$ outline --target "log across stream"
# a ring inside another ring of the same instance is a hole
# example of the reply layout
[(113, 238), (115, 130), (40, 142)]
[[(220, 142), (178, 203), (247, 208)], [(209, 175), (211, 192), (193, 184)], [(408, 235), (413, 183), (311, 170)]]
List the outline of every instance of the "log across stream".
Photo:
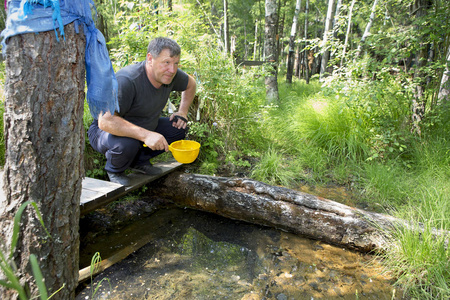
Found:
[(368, 252), (381, 249), (386, 246), (385, 230), (387, 230), (400, 221), (390, 216), (354, 208), (337, 202), (290, 189), (270, 185), (250, 179), (218, 177), (177, 172), (168, 176), (157, 186), (152, 187), (153, 193), (169, 198), (179, 205), (214, 213), (229, 218), (277, 228), (335, 245), (343, 246), (361, 252)]

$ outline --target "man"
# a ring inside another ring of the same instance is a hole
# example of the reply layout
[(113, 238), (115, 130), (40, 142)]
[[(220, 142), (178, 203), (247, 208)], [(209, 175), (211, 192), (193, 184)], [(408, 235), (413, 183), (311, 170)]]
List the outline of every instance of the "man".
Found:
[[(178, 68), (181, 50), (179, 45), (171, 39), (161, 37), (153, 40), (149, 43), (145, 61), (128, 66), (118, 71), (116, 75), (119, 87), (119, 105), (120, 111), (113, 114), (109, 112), (99, 115), (98, 120), (94, 120), (88, 131), (89, 142), (95, 150), (105, 155), (107, 160), (105, 168), (110, 181), (129, 186), (131, 181), (124, 172), (129, 168), (150, 175), (158, 174), (161, 170), (151, 165), (150, 159), (168, 150), (168, 145), (174, 141), (184, 139), (186, 132), (188, 109), (193, 100), (196, 90), (196, 83), (193, 78)], [(171, 91), (182, 91), (179, 110), (167, 118), (159, 117), (166, 104)]]

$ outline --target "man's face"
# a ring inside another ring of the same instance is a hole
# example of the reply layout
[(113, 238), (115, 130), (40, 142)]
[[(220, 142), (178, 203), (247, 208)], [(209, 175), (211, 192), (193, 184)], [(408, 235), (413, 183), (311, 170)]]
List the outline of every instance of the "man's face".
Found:
[(153, 57), (149, 52), (147, 55), (147, 63), (149, 63), (151, 67), (150, 71), (148, 75), (151, 82), (155, 85), (155, 83), (158, 85), (157, 88), (163, 84), (170, 84), (177, 72), (178, 67), (180, 59), (179, 55), (171, 57), (170, 54), (170, 50), (164, 48), (161, 52), (157, 58)]

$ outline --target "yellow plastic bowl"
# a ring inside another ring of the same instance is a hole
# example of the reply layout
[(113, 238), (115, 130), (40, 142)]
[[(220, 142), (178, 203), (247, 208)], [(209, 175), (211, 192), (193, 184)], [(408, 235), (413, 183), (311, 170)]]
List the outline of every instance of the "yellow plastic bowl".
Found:
[(189, 140), (181, 140), (173, 142), (169, 145), (169, 149), (172, 153), (173, 156), (178, 162), (186, 164), (188, 163), (192, 163), (198, 156), (200, 148), (201, 145), (198, 142)]

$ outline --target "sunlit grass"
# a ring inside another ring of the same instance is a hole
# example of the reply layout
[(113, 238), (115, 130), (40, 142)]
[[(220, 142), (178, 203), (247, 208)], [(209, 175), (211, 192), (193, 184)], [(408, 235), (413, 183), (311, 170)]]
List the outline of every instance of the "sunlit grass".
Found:
[(450, 207), (449, 203), (448, 188), (440, 191), (442, 185), (438, 184), (438, 188), (423, 188), (418, 194), (419, 202), (413, 200), (399, 212), (399, 216), (411, 223), (410, 227), (398, 227), (390, 233), (391, 244), (383, 255), (385, 265), (387, 270), (397, 278), (397, 284), (411, 296), (416, 299), (450, 299), (450, 254), (449, 243), (450, 235), (448, 231), (450, 226), (449, 211)]
[(392, 214), (413, 224), (408, 228), (400, 227), (389, 233), (393, 244), (385, 250), (384, 257), (386, 269), (398, 279), (397, 284), (415, 299), (448, 299), (450, 294), (449, 235), (436, 235), (436, 231), (450, 230), (450, 143), (445, 132), (449, 132), (448, 123), (437, 118), (438, 126), (431, 126), (422, 137), (412, 136), (407, 129), (409, 108), (408, 99), (404, 99), (395, 87), (384, 88), (377, 84), (373, 90), (360, 86), (343, 94), (330, 92), (324, 93), (314, 81), (310, 87), (296, 80), (291, 86), (280, 84), (280, 104), (263, 112), (263, 125), (266, 130), (266, 138), (273, 144), (253, 170), (252, 176), (266, 182), (293, 186), (300, 181), (313, 184), (330, 182), (353, 186), (361, 202), (368, 203), (371, 208), (386, 213)]
[(361, 197), (367, 202), (374, 204), (378, 204), (383, 207), (390, 206), (398, 207), (406, 203), (412, 186), (416, 186), (414, 182), (411, 178), (411, 172), (405, 169), (403, 165), (396, 161), (391, 161), (388, 163), (383, 163), (377, 162), (364, 164), (361, 172), (363, 173), (360, 184), (361, 192)]
[(293, 183), (294, 178), (296, 178), (294, 169), (290, 165), (282, 153), (271, 148), (265, 153), (264, 153), (259, 163), (253, 168), (251, 175), (254, 179), (262, 181), (274, 185), (279, 185), (288, 186)]

